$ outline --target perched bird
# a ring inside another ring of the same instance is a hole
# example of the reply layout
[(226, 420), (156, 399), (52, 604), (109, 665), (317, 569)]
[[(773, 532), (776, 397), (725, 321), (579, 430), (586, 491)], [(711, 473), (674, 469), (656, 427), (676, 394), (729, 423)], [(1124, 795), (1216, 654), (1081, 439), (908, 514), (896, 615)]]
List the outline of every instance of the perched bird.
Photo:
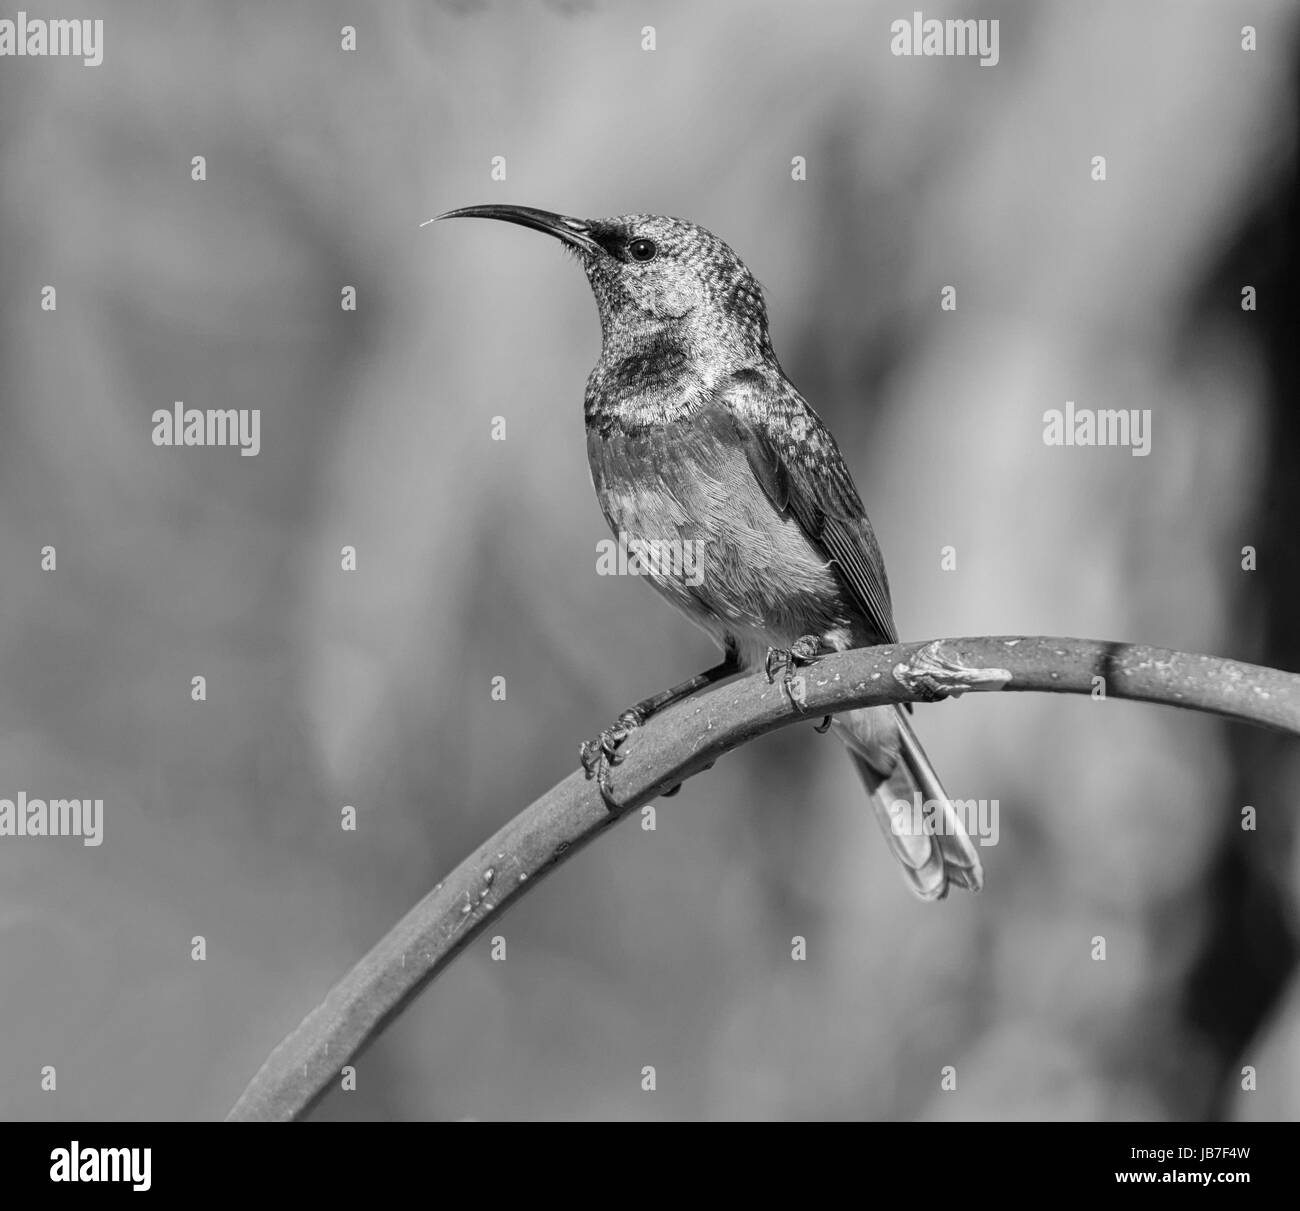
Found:
[[(632, 708), (581, 752), (584, 766), (608, 797), (608, 775), (630, 733), (656, 711), (717, 680), (745, 670), (811, 663), (820, 652), (897, 642), (882, 555), (855, 485), (832, 435), (783, 372), (772, 349), (763, 294), (755, 277), (721, 239), (687, 220), (643, 214), (585, 221), (518, 205), (481, 205), (450, 211), (439, 218), (476, 217), (507, 221), (550, 234), (578, 256), (594, 293), (602, 329), (602, 353), (586, 384), (585, 415), (589, 462), (598, 500), (609, 525), (631, 548), (699, 551), (699, 565), (690, 576), (673, 560), (650, 560), (646, 572), (658, 591), (717, 640), (725, 655), (721, 664)], [(902, 710), (887, 706), (849, 711), (830, 721), (870, 794), (878, 820), (913, 889), (924, 899), (941, 899), (952, 885), (977, 891), (982, 884), (981, 862)], [(921, 827), (914, 816), (917, 793), (936, 815)]]

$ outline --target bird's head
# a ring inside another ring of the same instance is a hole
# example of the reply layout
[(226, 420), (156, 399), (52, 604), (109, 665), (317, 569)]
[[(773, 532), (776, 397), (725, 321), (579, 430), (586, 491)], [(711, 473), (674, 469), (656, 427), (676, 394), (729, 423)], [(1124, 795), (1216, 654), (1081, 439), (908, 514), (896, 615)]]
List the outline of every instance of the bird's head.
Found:
[(438, 218), (479, 217), (511, 222), (554, 236), (579, 257), (596, 297), (606, 347), (618, 345), (638, 332), (653, 331), (667, 327), (708, 333), (725, 342), (740, 342), (757, 351), (769, 350), (766, 309), (758, 281), (731, 248), (708, 230), (679, 218), (639, 214), (600, 219), (577, 219), (537, 209), (510, 205), (481, 205), (450, 211)]

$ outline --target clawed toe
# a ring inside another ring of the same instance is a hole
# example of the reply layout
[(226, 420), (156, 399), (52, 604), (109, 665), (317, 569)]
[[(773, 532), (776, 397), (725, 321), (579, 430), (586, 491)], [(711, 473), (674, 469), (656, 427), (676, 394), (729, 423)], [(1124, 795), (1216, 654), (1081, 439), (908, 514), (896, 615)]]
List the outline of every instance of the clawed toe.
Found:
[(603, 730), (596, 739), (584, 742), (580, 747), (580, 761), (588, 780), (596, 778), (603, 801), (609, 811), (617, 811), (619, 805), (614, 801), (609, 783), (609, 771), (624, 760), (622, 749), (632, 730), (642, 725), (641, 713), (635, 708), (630, 708), (620, 714), (614, 725)]
[(815, 636), (809, 635), (798, 639), (788, 648), (769, 648), (764, 663), (764, 670), (769, 684), (775, 680), (774, 672), (775, 668), (784, 668), (788, 676), (794, 668), (809, 665), (816, 662), (821, 641)]
[(764, 671), (769, 684), (775, 681), (774, 669), (784, 668), (783, 689), (794, 705), (799, 706), (792, 688), (792, 682), (796, 668), (814, 664), (817, 660), (821, 642), (816, 636), (809, 635), (798, 638), (788, 649), (769, 648), (764, 663)]

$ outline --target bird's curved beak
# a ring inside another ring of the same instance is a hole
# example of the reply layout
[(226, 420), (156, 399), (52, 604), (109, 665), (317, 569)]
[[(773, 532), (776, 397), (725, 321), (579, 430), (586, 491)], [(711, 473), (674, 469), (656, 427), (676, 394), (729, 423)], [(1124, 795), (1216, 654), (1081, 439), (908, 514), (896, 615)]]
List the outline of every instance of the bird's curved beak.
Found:
[(530, 207), (498, 204), (486, 204), (455, 209), (436, 216), (437, 220), (462, 217), (475, 217), (499, 220), (513, 223), (552, 235), (567, 244), (584, 251), (596, 253), (601, 251), (600, 245), (592, 238), (590, 224), (585, 221)]

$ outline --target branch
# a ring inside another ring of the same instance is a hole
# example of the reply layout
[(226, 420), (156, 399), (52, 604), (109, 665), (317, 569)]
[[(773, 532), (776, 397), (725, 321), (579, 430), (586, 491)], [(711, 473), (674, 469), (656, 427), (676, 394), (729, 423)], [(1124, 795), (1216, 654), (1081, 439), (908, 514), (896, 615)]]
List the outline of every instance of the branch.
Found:
[(1300, 733), (1300, 675), (1210, 657), (1136, 645), (1055, 638), (972, 638), (861, 649), (826, 656), (798, 672), (792, 687), (800, 706), (793, 706), (779, 679), (771, 686), (761, 673), (702, 693), (655, 717), (635, 733), (610, 781), (620, 810), (608, 812), (595, 785), (579, 772), (569, 776), (504, 826), (419, 903), (331, 990), (323, 1002), (272, 1052), (227, 1117), (235, 1121), (288, 1121), (303, 1116), (325, 1092), (342, 1066), (356, 1057), (468, 944), (543, 877), (612, 824), (713, 763), (722, 754), (778, 728), (855, 708), (927, 699), (927, 683), (955, 695), (972, 691), (1037, 691), (1091, 694), (1096, 676), (1104, 678), (1106, 697), (1165, 703)]

